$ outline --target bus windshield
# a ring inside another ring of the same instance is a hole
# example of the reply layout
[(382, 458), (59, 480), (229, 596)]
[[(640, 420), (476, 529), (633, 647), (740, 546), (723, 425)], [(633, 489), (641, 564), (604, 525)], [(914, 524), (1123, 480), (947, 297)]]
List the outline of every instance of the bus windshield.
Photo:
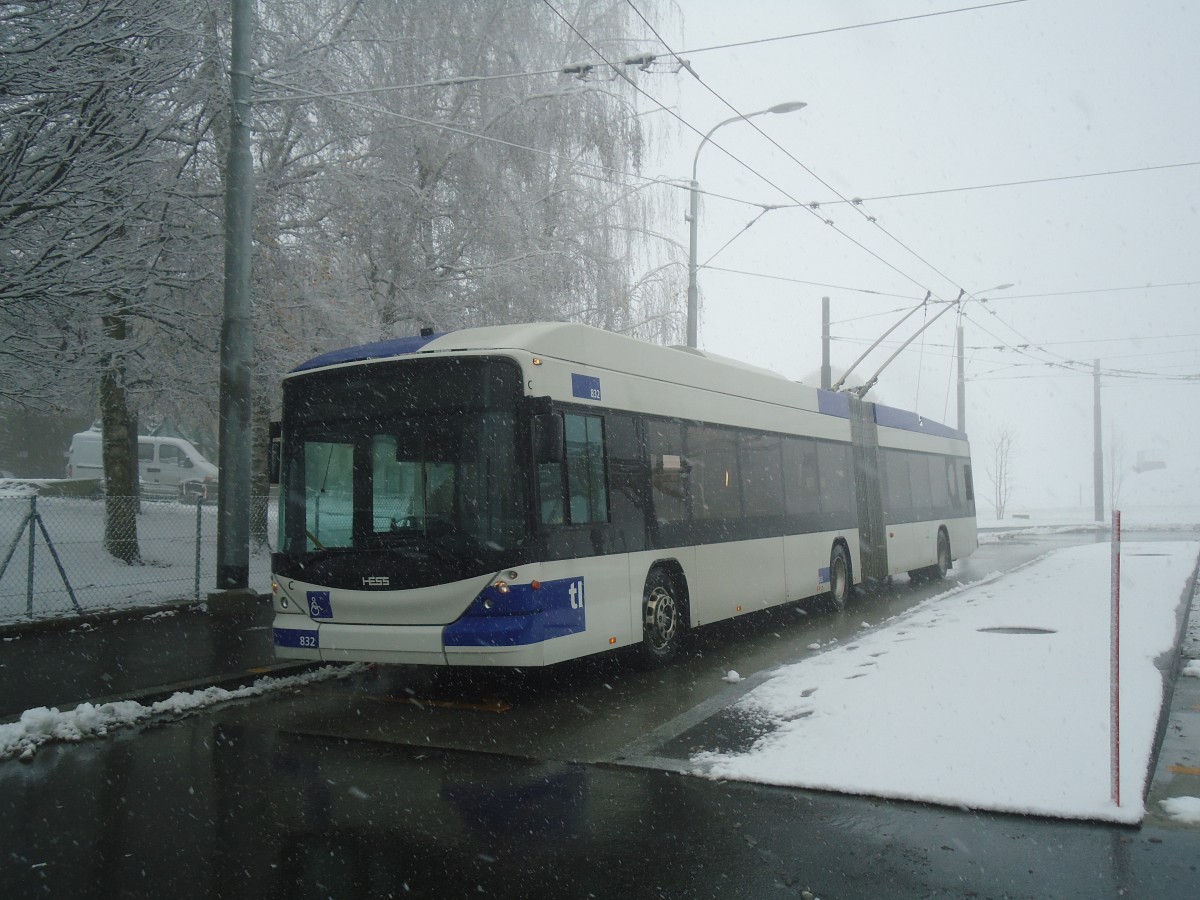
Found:
[(487, 567), (493, 559), (523, 545), (526, 535), (524, 491), (518, 463), (517, 430), (520, 372), (513, 362), (482, 358), (459, 358), (451, 360), (410, 360), (312, 373), (285, 382), (280, 519), (280, 551), (292, 557), (317, 554), (386, 551), (395, 558), (435, 559), (451, 570), (468, 560)]

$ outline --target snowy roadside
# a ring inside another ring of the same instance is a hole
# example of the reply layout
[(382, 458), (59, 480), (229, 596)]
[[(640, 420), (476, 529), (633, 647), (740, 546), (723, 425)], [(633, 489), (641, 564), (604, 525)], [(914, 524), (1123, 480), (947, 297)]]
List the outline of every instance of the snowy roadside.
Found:
[(232, 690), (216, 687), (177, 693), (166, 699), (148, 705), (131, 700), (99, 704), (85, 702), (68, 711), (44, 707), (26, 710), (18, 722), (0, 725), (0, 761), (14, 757), (29, 761), (43, 744), (56, 741), (78, 742), (89, 738), (102, 737), (114, 730), (147, 722), (176, 719), (228, 702), (296, 688), (322, 681), (346, 678), (365, 670), (364, 663), (342, 666), (328, 666), (291, 676), (258, 678), (253, 684)]
[(1122, 553), (1120, 807), (1110, 798), (1110, 621), (1108, 544), (1087, 545), (1056, 551), (1013, 573), (945, 593), (847, 644), (785, 667), (740, 700), (735, 709), (770, 729), (745, 753), (706, 752), (692, 756), (693, 771), (707, 777), (820, 789), (997, 811), (1134, 823), (1145, 815), (1143, 796), (1163, 695), (1163, 680), (1154, 660), (1175, 647), (1181, 593), (1195, 569), (1200, 543), (1125, 543)]

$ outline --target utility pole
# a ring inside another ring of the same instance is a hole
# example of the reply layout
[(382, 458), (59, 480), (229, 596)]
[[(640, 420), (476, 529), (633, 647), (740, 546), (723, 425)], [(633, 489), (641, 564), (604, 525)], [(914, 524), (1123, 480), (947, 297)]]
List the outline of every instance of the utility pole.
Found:
[(821, 388), (829, 391), (832, 383), (831, 374), (830, 349), (830, 297), (822, 297), (822, 349)]
[(251, 421), (250, 383), (253, 352), (252, 318), (250, 297), (252, 244), (253, 176), (250, 142), (251, 93), (250, 75), (253, 20), (253, 0), (232, 0), (230, 139), (226, 171), (225, 202), (225, 273), (220, 375), (220, 429), (216, 583), (219, 591), (230, 592), (230, 609), (237, 607), (248, 587), (249, 561), (250, 429)]
[(1097, 358), (1094, 362), (1094, 521), (1099, 522), (1104, 521), (1104, 490), (1101, 415), (1101, 399), (1100, 362)]
[(960, 316), (956, 329), (957, 347), (957, 429), (961, 432), (965, 432), (965, 377), (964, 354), (964, 332)]

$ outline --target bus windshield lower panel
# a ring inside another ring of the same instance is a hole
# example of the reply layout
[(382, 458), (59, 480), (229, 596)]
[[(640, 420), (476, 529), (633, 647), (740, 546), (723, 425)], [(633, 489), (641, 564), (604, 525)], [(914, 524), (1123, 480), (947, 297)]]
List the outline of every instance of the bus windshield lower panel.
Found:
[(463, 358), (380, 363), (296, 377), (285, 383), (280, 518), (280, 551), (275, 558), (275, 573), (335, 587), (362, 588), (364, 570), (377, 579), (375, 586), (393, 589), (447, 582), (492, 571), (521, 557), (527, 540), (527, 505), (517, 440), (521, 374), (514, 362)]

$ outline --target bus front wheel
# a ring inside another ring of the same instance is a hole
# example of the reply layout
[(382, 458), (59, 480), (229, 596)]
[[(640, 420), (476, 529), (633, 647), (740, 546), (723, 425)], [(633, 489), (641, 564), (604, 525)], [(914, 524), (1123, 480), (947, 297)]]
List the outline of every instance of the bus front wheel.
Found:
[(655, 665), (663, 665), (674, 659), (681, 651), (686, 630), (685, 611), (675, 579), (663, 569), (653, 569), (647, 578), (643, 602), (643, 631), (642, 654), (646, 661)]

